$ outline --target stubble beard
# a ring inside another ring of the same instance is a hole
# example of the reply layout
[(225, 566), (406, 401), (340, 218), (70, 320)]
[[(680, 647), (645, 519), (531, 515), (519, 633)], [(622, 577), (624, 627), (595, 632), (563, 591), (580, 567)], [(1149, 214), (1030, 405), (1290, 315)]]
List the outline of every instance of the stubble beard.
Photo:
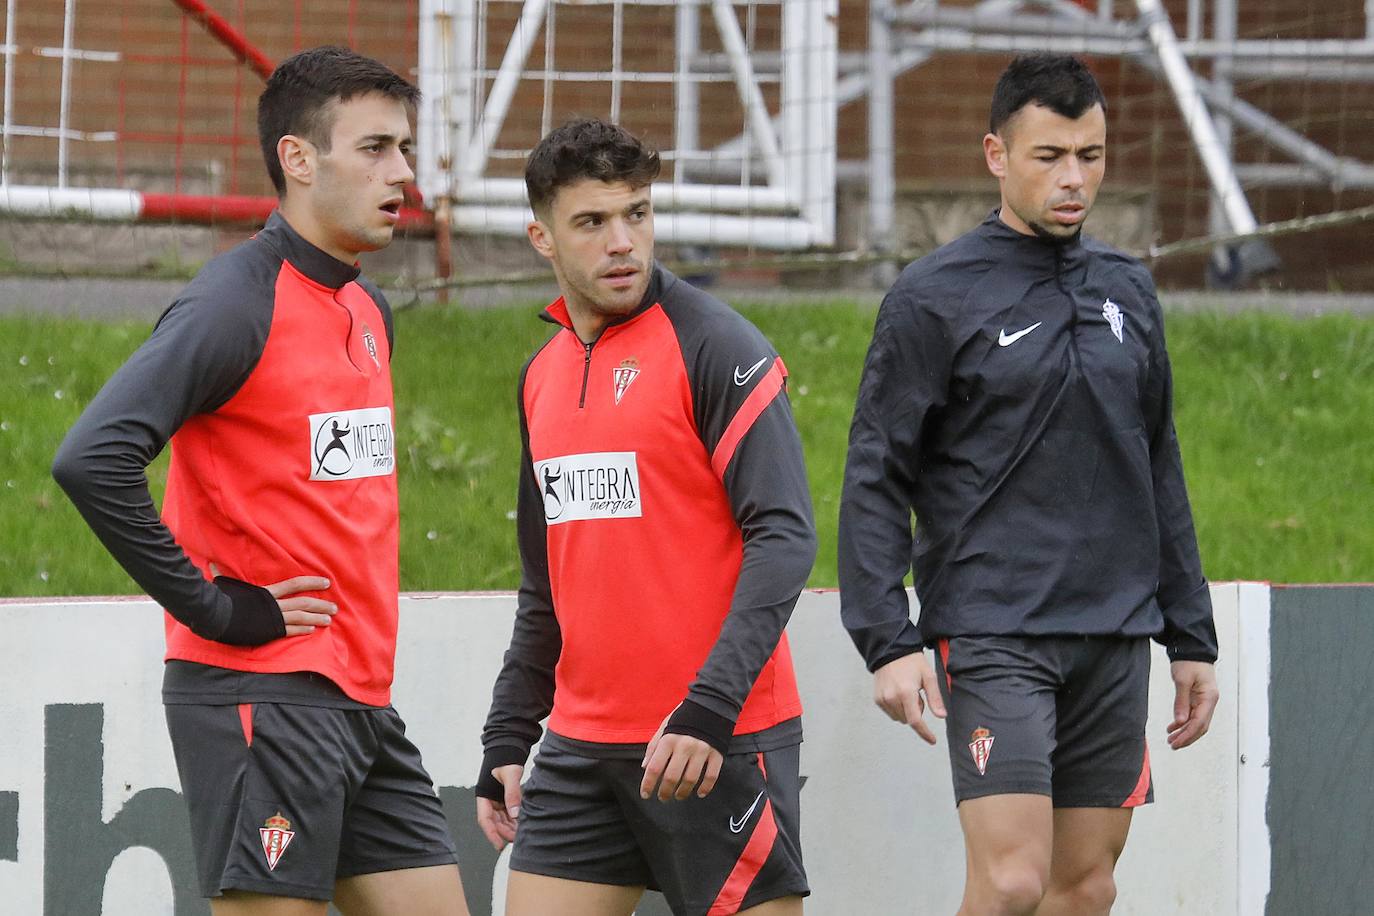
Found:
[(347, 239), (349, 247), (361, 253), (380, 250), (387, 247), (393, 240), (395, 225), (372, 226), (368, 224), (369, 216), (375, 216), (377, 212), (359, 212), (359, 198), (366, 196), (371, 189), (349, 188), (331, 162), (321, 168), (321, 178), (330, 182), (329, 192), (320, 213), (333, 225), (338, 236)]
[(641, 302), (647, 289), (648, 281), (648, 274), (643, 265), (636, 264), (639, 270), (637, 277), (640, 282), (626, 292), (605, 296), (598, 288), (599, 276), (588, 275), (574, 288), (583, 304), (591, 313), (607, 320), (613, 320), (630, 314)]
[[(1075, 195), (1058, 202), (1061, 206), (1065, 202), (1073, 201), (1084, 205), (1083, 216), (1076, 224), (1070, 227), (1054, 227), (1049, 224), (1033, 219), (1023, 219), (1039, 239), (1056, 244), (1066, 244), (1077, 240), (1080, 236), (1091, 208), (1085, 199)], [(1052, 210), (1053, 206), (1051, 202), (1047, 202), (1046, 209)]]
[(1066, 232), (1055, 232), (1040, 222), (1032, 220), (1026, 222), (1039, 239), (1056, 244), (1065, 244), (1077, 240), (1083, 230), (1083, 220)]

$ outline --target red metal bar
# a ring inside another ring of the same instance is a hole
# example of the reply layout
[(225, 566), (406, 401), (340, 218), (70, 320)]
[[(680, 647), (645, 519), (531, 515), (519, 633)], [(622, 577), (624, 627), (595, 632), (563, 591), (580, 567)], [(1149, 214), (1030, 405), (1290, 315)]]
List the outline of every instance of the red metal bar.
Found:
[[(170, 221), (203, 224), (262, 224), (279, 203), (277, 198), (233, 195), (188, 195), (144, 193), (140, 219), (146, 221)], [(428, 230), (432, 225), (432, 217), (427, 211), (402, 206), (398, 228)]]
[(144, 193), (141, 219), (149, 221), (170, 221), (200, 223), (262, 223), (277, 205), (277, 199), (272, 197), (189, 195)]
[(269, 77), (274, 67), (273, 61), (259, 50), (240, 32), (201, 0), (172, 0), (176, 5), (193, 18), (223, 44), (241, 61), (246, 63), (265, 80)]

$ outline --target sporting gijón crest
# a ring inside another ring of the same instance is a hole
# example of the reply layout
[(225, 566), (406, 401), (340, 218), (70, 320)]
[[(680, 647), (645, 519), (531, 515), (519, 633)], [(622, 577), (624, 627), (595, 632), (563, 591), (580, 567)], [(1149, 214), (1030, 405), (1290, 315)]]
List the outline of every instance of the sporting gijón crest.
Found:
[(263, 827), (259, 828), (261, 842), (269, 870), (274, 871), (278, 863), (295, 836), (295, 831), (291, 830), (291, 822), (278, 812), (266, 820)]
[(638, 360), (631, 357), (622, 361), (621, 365), (613, 369), (614, 401), (617, 406), (621, 401), (623, 396), (640, 372)]
[(989, 730), (983, 727), (978, 727), (971, 734), (971, 739), (968, 746), (980, 776), (985, 775), (987, 765), (995, 738), (991, 734)]
[(380, 369), (376, 339), (370, 327), (365, 322), (362, 331), (362, 338), (366, 351), (378, 369)]

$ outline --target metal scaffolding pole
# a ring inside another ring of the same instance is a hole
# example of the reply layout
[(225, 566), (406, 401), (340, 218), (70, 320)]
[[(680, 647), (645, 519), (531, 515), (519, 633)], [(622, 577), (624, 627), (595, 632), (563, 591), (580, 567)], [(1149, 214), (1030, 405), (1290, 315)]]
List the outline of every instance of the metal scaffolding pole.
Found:
[[(1349, 182), (1363, 185), (1374, 177), (1374, 168), (1356, 160), (1340, 158), (1257, 107), (1235, 96), (1233, 92), (1222, 95), (1210, 80), (1195, 76), (1194, 80), (1210, 106), (1223, 111), (1245, 128), (1262, 136), (1266, 142), (1288, 155), (1328, 176), (1333, 188)], [(1161, 64), (1153, 54), (1133, 53), (1130, 58), (1156, 75), (1161, 75)], [(1055, 7), (1074, 19), (1087, 19), (1088, 14), (1076, 5), (1056, 2)], [(1374, 0), (1367, 1), (1374, 6)]]
[(3, 122), (0, 128), (0, 145), (3, 149), (0, 153), (0, 187), (8, 185), (9, 172), (11, 133), (13, 122), (13, 80), (15, 48), (15, 0), (7, 0), (6, 9), (5, 44), (3, 53), (5, 64), (3, 100)]
[[(699, 52), (700, 34), (700, 20), (698, 6), (692, 2), (685, 2), (678, 5), (676, 12), (676, 64), (677, 78), (674, 83), (675, 100), (674, 121), (675, 146), (679, 153), (693, 153), (699, 149), (699, 123), (698, 118), (699, 86), (692, 76), (692, 62)], [(683, 163), (674, 168), (674, 182), (680, 184), (684, 176)]]
[[(1212, 92), (1208, 97), (1215, 100), (1212, 111), (1219, 142), (1228, 161), (1234, 165), (1234, 138), (1231, 118), (1227, 111), (1235, 96), (1232, 74), (1232, 56), (1228, 53), (1221, 53), (1214, 59), (1212, 75)], [(1236, 0), (1215, 0), (1213, 11), (1213, 36), (1215, 41), (1224, 47), (1233, 44), (1237, 36), (1238, 14)], [(1210, 199), (1209, 230), (1213, 235), (1226, 232), (1229, 227), (1220, 198), (1214, 192)], [(1218, 248), (1216, 254), (1223, 255), (1222, 249)]]
[(892, 58), (892, 25), (890, 19), (893, 9), (892, 0), (871, 0), (869, 30), (869, 87), (868, 110), (869, 178), (869, 243), (871, 248), (882, 253), (895, 250), (894, 225), (895, 169), (894, 90), (895, 75)]
[(65, 0), (60, 91), (60, 99), (58, 139), (58, 165), (57, 186), (60, 190), (66, 188), (68, 179), (68, 134), (71, 92), (71, 74), (73, 55), (73, 39), (76, 0)]
[(1135, 0), (1142, 18), (1148, 23), (1147, 33), (1155, 50), (1165, 77), (1217, 195), (1229, 226), (1233, 232), (1249, 232), (1256, 226), (1256, 222), (1237, 180), (1195, 79), (1179, 49), (1176, 36), (1159, 0)]
[[(1179, 49), (1176, 35), (1160, 0), (1136, 0), (1136, 4), (1166, 80), (1174, 94), (1183, 119), (1206, 170), (1218, 203), (1217, 211), (1224, 216), (1226, 224), (1233, 233), (1248, 233), (1256, 229), (1257, 223), (1238, 180), (1229, 150), (1219, 134), (1206, 107), (1195, 77)], [(1222, 250), (1212, 261), (1209, 279), (1222, 286), (1234, 286), (1251, 276), (1274, 269), (1279, 264), (1273, 250), (1260, 239)]]

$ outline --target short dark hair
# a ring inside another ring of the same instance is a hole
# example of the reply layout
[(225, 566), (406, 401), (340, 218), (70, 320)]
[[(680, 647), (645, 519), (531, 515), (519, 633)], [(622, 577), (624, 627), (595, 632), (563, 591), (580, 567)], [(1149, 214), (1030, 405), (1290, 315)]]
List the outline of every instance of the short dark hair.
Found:
[(992, 97), (989, 132), (997, 134), (1012, 117), (1026, 105), (1037, 104), (1047, 108), (1064, 117), (1077, 119), (1096, 104), (1106, 109), (1105, 98), (1094, 76), (1081, 61), (1070, 55), (1030, 54), (1016, 57), (1000, 76)]
[(334, 122), (331, 109), (334, 102), (345, 102), (356, 96), (376, 92), (404, 103), (413, 110), (420, 100), (420, 92), (415, 86), (382, 63), (342, 47), (322, 46), (300, 52), (284, 60), (274, 69), (259, 100), (257, 118), (260, 144), (269, 174), (279, 196), (285, 194), (286, 184), (277, 153), (277, 145), (282, 136), (293, 135), (307, 139), (323, 151), (328, 152)]
[(570, 121), (551, 131), (540, 141), (528, 157), (525, 172), (525, 181), (530, 204), (536, 214), (546, 213), (559, 189), (584, 179), (612, 182), (624, 181), (635, 187), (648, 185), (658, 177), (661, 167), (659, 153), (628, 131), (618, 125), (598, 119), (584, 118)]

